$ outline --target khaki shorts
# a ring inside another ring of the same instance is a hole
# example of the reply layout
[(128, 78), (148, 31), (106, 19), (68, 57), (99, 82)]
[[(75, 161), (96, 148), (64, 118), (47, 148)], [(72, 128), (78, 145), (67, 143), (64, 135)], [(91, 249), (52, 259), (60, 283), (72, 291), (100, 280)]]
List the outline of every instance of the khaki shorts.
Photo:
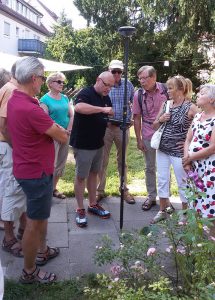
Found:
[(86, 150), (73, 148), (74, 157), (76, 161), (76, 176), (83, 179), (88, 177), (89, 173), (92, 172), (97, 173), (100, 171), (102, 162), (103, 152), (103, 147), (100, 148), (95, 150)]
[(22, 213), (26, 211), (26, 197), (21, 187), (18, 183), (13, 175), (12, 149), (7, 142), (0, 142), (0, 187), (2, 202), (1, 218), (5, 221), (17, 221), (22, 214)]
[(67, 143), (63, 144), (56, 141), (54, 141), (55, 151), (55, 160), (54, 165), (55, 169), (54, 172), (54, 176), (58, 176), (59, 177), (63, 176), (64, 171), (66, 162), (67, 160), (69, 148), (69, 139), (68, 137)]

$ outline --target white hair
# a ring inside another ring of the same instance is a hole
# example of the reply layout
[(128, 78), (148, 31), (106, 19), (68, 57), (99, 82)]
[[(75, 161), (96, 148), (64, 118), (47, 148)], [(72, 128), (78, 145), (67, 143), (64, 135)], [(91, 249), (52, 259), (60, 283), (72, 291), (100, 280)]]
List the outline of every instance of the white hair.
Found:
[(202, 89), (206, 89), (208, 97), (215, 101), (215, 85), (213, 84), (203, 84), (205, 85), (201, 85), (200, 90)]
[(44, 66), (43, 65), (39, 60), (38, 58), (34, 57), (26, 57), (22, 59), (17, 60), (16, 67), (15, 77), (20, 84), (25, 84), (31, 82), (31, 79), (33, 75), (34, 75), (38, 76), (43, 74), (44, 70)]
[(66, 78), (65, 75), (61, 72), (54, 72), (56, 73), (51, 73), (47, 78), (46, 82), (48, 87), (50, 88), (50, 83), (54, 80), (56, 80), (60, 78), (60, 80), (61, 78), (64, 82)]

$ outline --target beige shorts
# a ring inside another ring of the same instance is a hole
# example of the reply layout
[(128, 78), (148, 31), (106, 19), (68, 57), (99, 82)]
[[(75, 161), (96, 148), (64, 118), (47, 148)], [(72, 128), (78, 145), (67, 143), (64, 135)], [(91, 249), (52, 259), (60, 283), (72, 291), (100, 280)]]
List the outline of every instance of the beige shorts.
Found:
[(54, 176), (59, 176), (59, 177), (63, 176), (64, 171), (68, 155), (69, 147), (69, 137), (68, 140), (65, 144), (62, 144), (56, 141), (54, 141), (55, 151), (55, 160), (54, 165), (55, 169), (54, 172)]
[(26, 211), (26, 197), (21, 187), (18, 183), (13, 175), (12, 149), (8, 144), (4, 142), (0, 142), (0, 187), (2, 202), (1, 218), (5, 221), (17, 221), (22, 214), (22, 213)]

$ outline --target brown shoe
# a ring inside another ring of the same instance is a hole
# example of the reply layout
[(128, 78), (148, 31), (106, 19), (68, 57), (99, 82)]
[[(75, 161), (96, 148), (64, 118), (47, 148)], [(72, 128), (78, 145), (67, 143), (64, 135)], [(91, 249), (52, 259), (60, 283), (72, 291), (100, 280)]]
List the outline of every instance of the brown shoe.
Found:
[(97, 203), (101, 201), (102, 199), (106, 198), (105, 194), (99, 193), (96, 195), (96, 199)]
[(147, 197), (143, 203), (142, 205), (142, 209), (145, 211), (150, 210), (152, 206), (156, 205), (156, 199), (153, 200), (148, 197)]
[(129, 204), (135, 204), (136, 203), (134, 197), (130, 194), (127, 192), (124, 194), (124, 201), (125, 201)]

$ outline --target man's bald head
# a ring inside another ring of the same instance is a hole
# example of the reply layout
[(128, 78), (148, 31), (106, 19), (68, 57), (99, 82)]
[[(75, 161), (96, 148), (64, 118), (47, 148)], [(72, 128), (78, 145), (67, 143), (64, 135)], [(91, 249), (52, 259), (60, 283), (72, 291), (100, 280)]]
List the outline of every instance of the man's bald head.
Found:
[(98, 78), (102, 78), (104, 80), (114, 80), (114, 78), (111, 72), (109, 71), (105, 71), (101, 73), (98, 77)]
[(94, 86), (96, 92), (102, 96), (107, 96), (109, 93), (111, 89), (114, 85), (115, 80), (111, 72), (107, 71), (104, 72), (103, 72), (97, 77), (96, 84)]

